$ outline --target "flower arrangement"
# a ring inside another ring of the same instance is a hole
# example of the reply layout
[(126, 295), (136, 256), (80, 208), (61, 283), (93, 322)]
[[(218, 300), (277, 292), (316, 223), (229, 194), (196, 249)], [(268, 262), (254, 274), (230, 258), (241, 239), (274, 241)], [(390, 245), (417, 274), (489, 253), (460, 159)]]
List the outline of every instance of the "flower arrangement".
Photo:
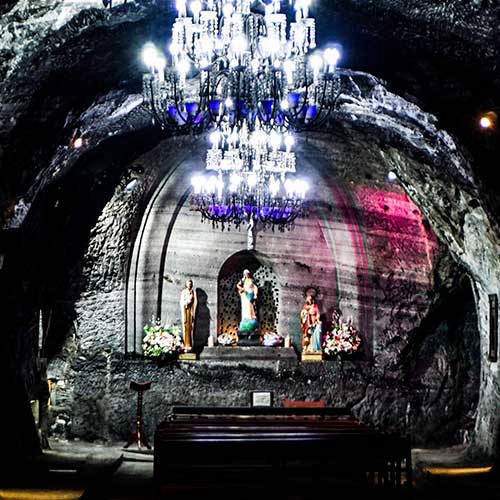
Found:
[(265, 333), (262, 341), (262, 345), (266, 347), (278, 347), (283, 345), (284, 343), (284, 337), (278, 334), (271, 332), (267, 332), (269, 333)]
[(159, 319), (152, 319), (151, 324), (146, 324), (144, 328), (145, 336), (142, 344), (144, 356), (159, 358), (171, 357), (183, 351), (184, 347), (182, 336), (182, 331), (180, 325), (172, 325), (168, 327), (163, 326)]
[(327, 333), (324, 338), (323, 347), (324, 353), (329, 356), (345, 354), (350, 355), (354, 353), (358, 350), (361, 343), (361, 339), (357, 331), (352, 324), (352, 319), (350, 319), (346, 322), (341, 320), (339, 312), (334, 312), (332, 316), (332, 331)]
[(218, 343), (223, 346), (231, 346), (236, 344), (236, 341), (233, 335), (226, 333), (225, 333), (218, 336)]

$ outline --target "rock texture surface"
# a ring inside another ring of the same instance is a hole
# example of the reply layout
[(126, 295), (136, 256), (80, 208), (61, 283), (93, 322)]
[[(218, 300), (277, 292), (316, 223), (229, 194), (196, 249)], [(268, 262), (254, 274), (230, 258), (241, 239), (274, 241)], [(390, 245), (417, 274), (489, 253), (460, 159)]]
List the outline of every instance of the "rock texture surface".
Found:
[[(123, 350), (140, 352), (143, 323), (159, 310), (166, 321), (178, 320), (177, 295), (184, 279), (191, 276), (207, 293), (211, 335), (217, 331), (217, 271), (228, 256), (246, 247), (246, 234), (225, 234), (200, 225), (198, 216), (184, 207), (190, 171), (200, 164), (204, 143), (193, 139), (170, 139), (134, 161), (145, 166), (136, 195), (115, 190), (91, 231), (83, 268), (86, 284), (75, 308), (79, 329), (74, 352), (68, 347), (50, 363), (51, 376), (64, 381), (71, 399), (71, 436), (106, 439), (125, 438), (134, 410), (127, 384), (132, 377), (156, 381), (147, 404), (150, 431), (174, 403), (241, 404), (253, 387), (266, 387), (275, 392), (278, 402), (287, 397), (299, 399), (325, 399), (328, 405), (347, 406), (361, 418), (380, 427), (405, 431), (419, 444), (471, 442), (478, 399), (479, 371), (479, 337), (471, 290), (445, 251), (438, 259), (437, 242), (422, 213), (397, 186), (386, 184), (387, 159), (398, 152), (398, 161), (391, 165), (404, 183), (405, 168), (415, 169), (406, 175), (432, 168), (434, 163), (447, 170), (442, 174), (475, 189), (468, 163), (449, 136), (436, 127), (436, 119), (388, 91), (373, 77), (346, 71), (334, 147), (321, 135), (312, 135), (300, 147), (300, 154), (312, 175), (326, 176), (316, 183), (317, 206), (332, 205), (332, 244), (337, 246), (337, 257), (330, 271), (340, 274), (338, 289), (323, 288), (333, 297), (332, 306), (343, 296), (340, 306), (362, 326), (367, 349), (356, 362), (328, 362), (320, 366), (278, 366), (274, 363), (236, 365), (229, 362), (203, 362), (159, 367), (145, 360), (133, 361), (123, 358)], [(311, 269), (303, 276), (285, 266), (280, 272), (286, 305), (283, 311), (286, 330), (293, 328), (295, 345), (300, 345), (295, 319), (301, 304), (301, 287), (309, 286), (321, 266), (328, 266), (331, 250), (319, 251), (321, 238), (314, 237), (315, 249), (309, 253)], [(256, 244), (278, 271), (283, 264), (280, 259), (289, 248), (287, 237), (296, 246), (302, 232), (301, 228), (284, 236), (261, 233)], [(447, 302), (463, 303), (463, 314), (452, 321)], [(350, 200), (338, 206), (338, 182), (345, 184), (342, 196)], [(351, 246), (356, 231), (367, 241), (359, 246)], [(123, 255), (131, 251), (127, 278)], [(375, 309), (367, 309), (365, 293)], [(366, 263), (358, 267), (363, 255), (366, 251)], [(321, 226), (330, 218), (324, 214)], [(115, 372), (128, 373), (126, 379)], [(374, 333), (364, 331), (368, 324)], [(369, 310), (373, 320), (367, 322)], [(131, 297), (136, 293), (135, 307)]]
[[(16, 245), (5, 246), (4, 281), (9, 292), (7, 355), (19, 369), (9, 371), (20, 394), (32, 395), (36, 385), (34, 363), (38, 309), (50, 320), (47, 353), (52, 359), (53, 374), (65, 382), (59, 388), (65, 417), (74, 435), (91, 435), (85, 421), (95, 419), (95, 437), (123, 436), (130, 411), (122, 375), (127, 371), (151, 377), (170, 388), (175, 376), (197, 391), (196, 401), (210, 400), (209, 387), (233, 386), (221, 377), (223, 372), (250, 387), (254, 378), (275, 388), (279, 398), (293, 389), (282, 381), (280, 370), (240, 371), (201, 365), (162, 370), (141, 361), (124, 360), (121, 353), (126, 327), (127, 268), (149, 199), (173, 166), (169, 163), (150, 167), (144, 154), (162, 139), (146, 128), (150, 120), (139, 111), (136, 93), (140, 67), (130, 55), (130, 47), (138, 48), (151, 36), (156, 36), (173, 14), (163, 2), (135, 1), (108, 11), (100, 8), (102, 2), (48, 0), (42, 3), (22, 0), (4, 4), (0, 21), (0, 191), (2, 220), (8, 220), (21, 195), (31, 207), (19, 231), (25, 250), (16, 256)], [(499, 88), (499, 6), (497, 1), (455, 0), (442, 1), (347, 0), (319, 3), (320, 37), (331, 33), (330, 23), (346, 45), (351, 65), (382, 76), (388, 83), (363, 73), (343, 72), (343, 95), (329, 133), (308, 138), (322, 147), (326, 157), (336, 158), (326, 145), (333, 137), (345, 144), (367, 146), (355, 169), (334, 173), (343, 179), (355, 181), (353, 191), (362, 212), (370, 213), (370, 198), (363, 193), (364, 180), (381, 181), (389, 169), (396, 171), (401, 185), (446, 250), (431, 296), (421, 300), (428, 308), (412, 323), (396, 314), (390, 317), (394, 329), (409, 330), (403, 339), (388, 326), (381, 355), (387, 359), (365, 370), (362, 364), (345, 365), (349, 380), (359, 380), (357, 387), (340, 386), (341, 402), (327, 384), (319, 391), (316, 381), (342, 379), (337, 372), (343, 364), (300, 368), (296, 373), (297, 398), (323, 396), (330, 402), (351, 404), (357, 413), (369, 419), (367, 408), (374, 408), (373, 421), (389, 428), (397, 420), (407, 422), (412, 434), (431, 436), (432, 427), (421, 427), (426, 418), (439, 419), (450, 440), (470, 439), (474, 453), (490, 456), (498, 449), (500, 414), (498, 364), (488, 362), (488, 295), (500, 290), (498, 203), (490, 160), (500, 152), (496, 135), (481, 135), (471, 124), (479, 112), (493, 108)], [(463, 317), (457, 325), (443, 302), (457, 300), (465, 286), (455, 275), (446, 252), (471, 280), (476, 309), (471, 308), (470, 298), (463, 298)], [(403, 305), (406, 291), (392, 284), (386, 272), (380, 291)], [(154, 421), (173, 400), (158, 394), (148, 408)], [(475, 359), (481, 362), (479, 402), (474, 414)], [(472, 325), (477, 317), (480, 357), (469, 359), (465, 353), (476, 350)], [(175, 154), (188, 143), (163, 144), (175, 164)], [(77, 150), (71, 147), (74, 137), (84, 138), (84, 147)], [(241, 395), (230, 390), (228, 402), (241, 400)], [(371, 235), (373, 246), (382, 246), (381, 236)], [(222, 391), (214, 392), (213, 402), (223, 402)], [(88, 384), (94, 384), (96, 396), (88, 396)], [(367, 227), (378, 222), (370, 216), (365, 217)], [(190, 371), (199, 382), (190, 386)], [(392, 367), (379, 374), (377, 366)], [(418, 377), (421, 386), (411, 391)], [(398, 401), (388, 413), (389, 402)]]

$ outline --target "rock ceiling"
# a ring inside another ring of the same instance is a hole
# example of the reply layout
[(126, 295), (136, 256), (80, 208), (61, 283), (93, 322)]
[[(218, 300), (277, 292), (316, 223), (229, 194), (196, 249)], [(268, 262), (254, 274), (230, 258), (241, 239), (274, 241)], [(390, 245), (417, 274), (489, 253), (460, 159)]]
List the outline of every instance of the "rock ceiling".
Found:
[[(137, 91), (141, 69), (137, 55), (144, 40), (152, 38), (166, 39), (165, 27), (172, 18), (171, 2), (140, 0), (123, 5), (117, 0), (112, 12), (102, 8), (101, 0), (51, 0), (41, 3), (23, 0), (4, 3), (0, 26), (0, 160), (2, 169), (1, 198), (3, 215), (17, 197), (35, 192), (32, 184), (56, 159), (58, 147), (66, 144), (79, 124), (79, 116), (112, 90), (112, 104)], [(498, 153), (498, 142), (480, 136), (474, 122), (479, 112), (495, 108), (495, 99), (500, 86), (499, 54), (500, 42), (500, 6), (497, 1), (463, 0), (350, 0), (324, 1), (315, 6), (320, 40), (337, 39), (345, 45), (345, 65), (368, 72), (386, 80), (390, 90), (411, 100), (438, 117), (439, 127), (451, 132), (474, 158), (473, 164), (479, 185), (488, 185), (493, 178), (490, 162), (491, 155)], [(489, 201), (486, 208), (493, 216), (498, 214), (498, 203), (487, 189), (481, 199)]]

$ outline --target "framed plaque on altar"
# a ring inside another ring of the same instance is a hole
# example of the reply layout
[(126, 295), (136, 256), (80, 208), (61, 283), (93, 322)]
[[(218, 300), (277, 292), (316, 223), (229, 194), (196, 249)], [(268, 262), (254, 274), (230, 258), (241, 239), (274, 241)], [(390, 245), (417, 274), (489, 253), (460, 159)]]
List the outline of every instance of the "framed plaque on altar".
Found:
[(272, 392), (266, 391), (251, 391), (251, 407), (272, 407), (273, 400), (272, 396)]

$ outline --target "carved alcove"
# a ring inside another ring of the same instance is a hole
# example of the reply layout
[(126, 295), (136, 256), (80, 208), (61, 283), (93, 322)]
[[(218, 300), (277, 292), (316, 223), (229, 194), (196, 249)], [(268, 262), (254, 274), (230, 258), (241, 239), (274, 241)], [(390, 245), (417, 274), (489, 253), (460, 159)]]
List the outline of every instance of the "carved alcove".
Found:
[(240, 298), (236, 289), (237, 282), (241, 279), (245, 268), (250, 271), (259, 290), (259, 296), (257, 310), (261, 332), (279, 332), (279, 311), (280, 287), (278, 279), (269, 260), (263, 255), (253, 251), (245, 251), (237, 253), (228, 258), (221, 267), (218, 277), (218, 294), (217, 331), (218, 335), (225, 333), (233, 334), (237, 333), (241, 315), (241, 307)]

